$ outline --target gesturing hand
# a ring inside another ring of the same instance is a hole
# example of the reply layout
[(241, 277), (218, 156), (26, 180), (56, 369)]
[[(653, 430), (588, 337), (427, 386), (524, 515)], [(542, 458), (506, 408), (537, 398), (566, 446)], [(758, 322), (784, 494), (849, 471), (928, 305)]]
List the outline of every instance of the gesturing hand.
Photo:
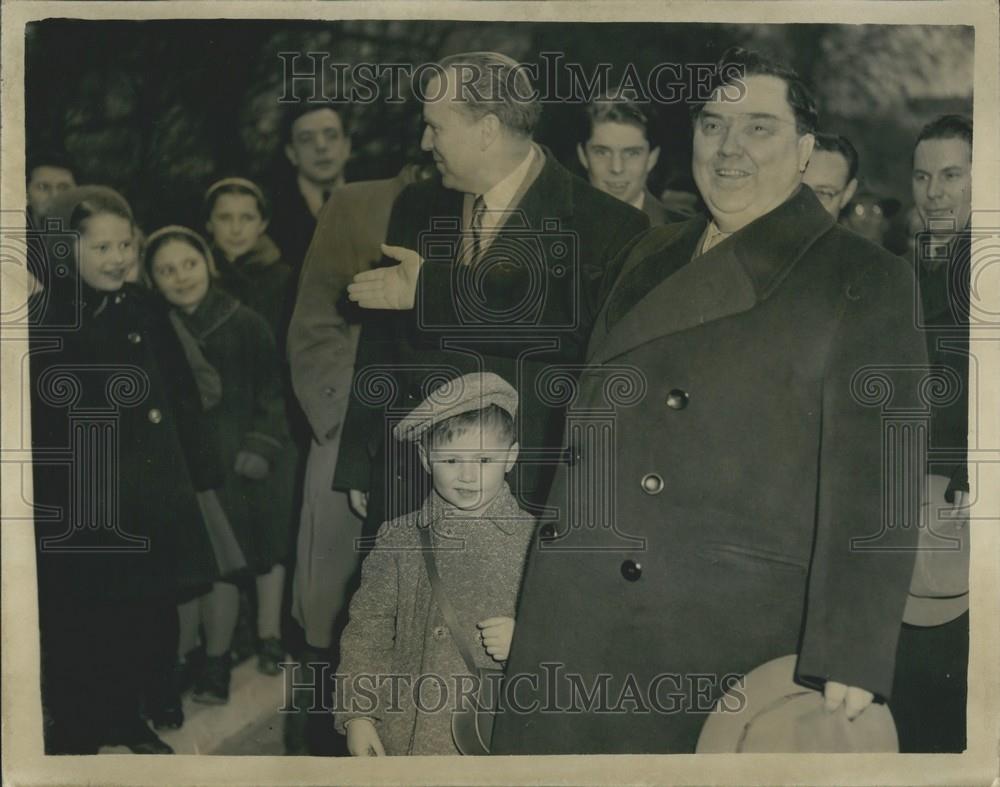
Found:
[(399, 261), (399, 265), (364, 271), (355, 275), (351, 284), (347, 288), (349, 299), (359, 304), (362, 308), (403, 310), (412, 309), (414, 305), (418, 275), (424, 261), (417, 252), (406, 248), (382, 244), (381, 249), (384, 255)]
[(863, 712), (873, 701), (873, 694), (866, 690), (833, 681), (827, 681), (824, 688), (825, 707), (827, 711), (833, 712), (843, 703), (848, 720), (853, 720)]
[(509, 617), (492, 617), (478, 622), (477, 626), (480, 630), (480, 640), (487, 653), (497, 662), (502, 662), (506, 660), (509, 654), (515, 623), (514, 619)]

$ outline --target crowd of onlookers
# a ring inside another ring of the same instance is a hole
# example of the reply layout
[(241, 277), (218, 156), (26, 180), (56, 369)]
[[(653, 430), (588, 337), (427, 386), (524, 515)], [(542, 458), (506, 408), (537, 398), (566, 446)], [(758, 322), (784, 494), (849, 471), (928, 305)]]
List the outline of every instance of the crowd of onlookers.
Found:
[[(345, 185), (344, 167), (352, 151), (346, 116), (336, 104), (297, 104), (285, 117), (284, 142), (294, 185), (283, 192), (230, 173), (206, 184), (199, 226), (140, 226), (126, 196), (104, 186), (78, 184), (76, 167), (62, 153), (32, 151), (27, 167), (28, 223), (35, 229), (30, 259), (37, 323), (32, 327), (32, 418), (46, 750), (53, 753), (96, 753), (103, 745), (127, 745), (135, 753), (170, 753), (155, 732), (184, 724), (182, 694), (209, 705), (228, 703), (236, 628), (249, 597), (258, 669), (278, 676), (290, 650), (299, 665), (357, 665), (371, 631), (347, 621), (375, 614), (393, 558), (380, 551), (358, 571), (381, 523), (422, 509), (428, 482), (399, 490), (381, 426), (374, 427), (357, 390), (372, 383), (361, 373), (382, 357), (403, 368), (409, 327), (384, 311), (365, 311), (365, 271), (407, 264), (408, 216), (434, 215), (444, 204), (421, 204), (421, 194), (458, 193), (462, 227), (489, 228), (490, 213), (517, 205), (534, 177), (544, 181), (551, 152), (530, 141), (497, 164), (491, 188), (473, 188), (462, 181), (463, 155), (448, 143), (444, 109), (425, 106), (423, 148), (430, 157), (388, 179)], [(471, 426), (447, 406), (413, 434), (399, 439), (423, 463), (436, 494), (479, 517), (543, 504), (553, 479), (523, 471), (508, 498), (504, 479), (517, 457), (513, 418), (546, 445), (553, 424), (536, 420), (525, 389), (474, 377), (478, 394), (487, 386), (490, 430), (483, 410)], [(646, 227), (677, 224), (702, 215), (711, 218), (700, 193), (670, 190), (656, 196), (647, 185), (667, 137), (647, 107), (616, 97), (591, 102), (582, 115), (576, 152), (590, 186), (578, 201), (595, 200), (592, 225), (622, 232), (618, 249)], [(914, 148), (910, 238), (931, 227), (932, 218), (968, 224), (972, 123), (957, 115), (929, 123)], [(840, 224), (880, 245), (901, 202), (864, 188), (858, 152), (846, 137), (820, 132), (800, 179)], [(477, 506), (465, 506), (444, 470), (448, 445), (461, 445), (463, 430), (499, 436), (505, 457), (492, 487), (475, 491)], [(337, 751), (340, 732), (355, 736), (350, 752), (385, 753), (368, 717), (338, 719), (335, 731), (328, 714), (291, 714), (289, 753)], [(909, 249), (928, 324), (954, 327), (947, 270)], [(507, 661), (520, 573), (497, 581), (508, 611), (478, 620), (485, 663)], [(938, 635), (904, 625), (897, 675), (935, 691), (934, 680), (919, 673), (932, 660), (923, 642)], [(449, 732), (430, 725), (390, 733), (396, 752), (435, 753)], [(592, 323), (619, 272), (580, 249), (586, 265), (607, 279), (592, 288), (584, 281), (580, 304)], [(416, 579), (400, 574), (400, 609), (427, 591)], [(913, 747), (939, 745), (914, 710)], [(936, 708), (958, 706), (965, 712), (951, 675)], [(934, 644), (951, 662), (965, 628)], [(949, 495), (968, 489), (964, 466), (949, 471)], [(432, 391), (397, 389), (415, 409)], [(516, 176), (496, 209), (494, 186)], [(586, 345), (586, 335), (560, 360), (575, 361)], [(393, 571), (422, 571), (423, 563), (397, 564)], [(440, 177), (443, 187), (423, 192), (418, 187)], [(525, 548), (491, 543), (482, 550)]]

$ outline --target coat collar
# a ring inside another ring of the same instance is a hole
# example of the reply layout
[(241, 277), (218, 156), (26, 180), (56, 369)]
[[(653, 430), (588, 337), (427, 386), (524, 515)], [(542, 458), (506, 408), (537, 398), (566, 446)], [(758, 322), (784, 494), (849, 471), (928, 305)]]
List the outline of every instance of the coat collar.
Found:
[(589, 362), (602, 363), (649, 341), (754, 308), (758, 304), (769, 298), (815, 241), (834, 226), (834, 219), (825, 211), (810, 189), (801, 187), (779, 207), (736, 232), (705, 253), (693, 259), (708, 221), (700, 216), (685, 223), (652, 230), (637, 243), (599, 321), (588, 355)]
[(180, 310), (176, 310), (184, 325), (197, 340), (203, 340), (231, 318), (240, 307), (239, 301), (213, 284), (208, 290), (205, 297), (193, 313), (189, 314)]
[(433, 489), (417, 513), (417, 527), (431, 527), (437, 530), (436, 525), (447, 521), (455, 523), (490, 523), (506, 535), (511, 535), (517, 530), (518, 522), (528, 516), (522, 511), (510, 490), (509, 485), (505, 482), (501, 490), (483, 513), (477, 517), (464, 516), (462, 512), (442, 499)]
[[(524, 223), (519, 216), (523, 217), (531, 228), (538, 228), (542, 219), (556, 219), (573, 215), (573, 175), (557, 162), (551, 151), (543, 145), (537, 145), (544, 157), (542, 168), (535, 180), (526, 190), (519, 203), (511, 208), (516, 214), (503, 224), (503, 228), (524, 229)], [(443, 187), (438, 181), (439, 198), (431, 210), (431, 216), (441, 216), (462, 217), (466, 193)]]
[(544, 161), (542, 169), (535, 181), (527, 190), (517, 208), (523, 211), (530, 220), (537, 217), (548, 219), (570, 216), (573, 212), (573, 200), (572, 195), (573, 175), (558, 163), (551, 151), (546, 147), (539, 144), (539, 148), (544, 155)]

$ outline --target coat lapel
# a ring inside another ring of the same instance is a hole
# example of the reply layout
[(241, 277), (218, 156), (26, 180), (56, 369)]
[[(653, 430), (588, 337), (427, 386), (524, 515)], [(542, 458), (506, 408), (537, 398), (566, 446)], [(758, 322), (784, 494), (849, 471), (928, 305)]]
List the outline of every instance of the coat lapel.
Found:
[[(515, 214), (511, 219), (517, 219), (516, 212), (520, 211), (532, 229), (541, 229), (542, 219), (556, 219), (572, 215), (572, 184), (570, 179), (572, 175), (559, 164), (547, 148), (538, 146), (544, 157), (544, 163), (541, 171), (522, 197), (520, 204), (513, 206)], [(503, 226), (518, 227), (516, 222), (510, 221)]]
[(655, 244), (646, 255), (637, 246), (639, 261), (626, 269), (609, 299), (604, 319), (605, 335), (592, 343), (588, 360), (592, 363), (603, 363), (649, 341), (752, 309), (772, 294), (811, 245), (834, 224), (833, 218), (824, 210), (809, 188), (801, 188), (780, 206), (715, 246), (707, 253), (691, 259), (705, 226), (704, 218), (658, 231), (666, 242)]

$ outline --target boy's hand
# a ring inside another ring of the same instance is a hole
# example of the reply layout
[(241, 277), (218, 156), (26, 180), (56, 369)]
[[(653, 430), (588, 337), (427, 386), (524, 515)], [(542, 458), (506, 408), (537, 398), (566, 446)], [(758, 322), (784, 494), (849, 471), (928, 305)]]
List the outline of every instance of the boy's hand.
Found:
[(386, 756), (383, 746), (373, 722), (365, 717), (350, 720), (346, 725), (347, 739), (347, 746), (350, 754), (357, 757)]
[(480, 630), (480, 640), (487, 653), (497, 662), (503, 662), (507, 660), (509, 654), (515, 623), (515, 619), (508, 617), (493, 617), (478, 622), (477, 626)]
[(845, 704), (845, 710), (848, 720), (854, 720), (873, 702), (873, 693), (858, 687), (849, 687), (844, 684), (833, 681), (827, 681), (824, 688), (825, 707), (827, 711), (834, 712), (841, 704)]
[(368, 493), (360, 490), (351, 489), (349, 492), (349, 502), (352, 509), (364, 520), (367, 516)]
[(252, 480), (262, 480), (268, 476), (270, 468), (268, 461), (263, 457), (258, 454), (248, 451), (242, 450), (237, 453), (234, 468), (235, 472), (240, 475)]

